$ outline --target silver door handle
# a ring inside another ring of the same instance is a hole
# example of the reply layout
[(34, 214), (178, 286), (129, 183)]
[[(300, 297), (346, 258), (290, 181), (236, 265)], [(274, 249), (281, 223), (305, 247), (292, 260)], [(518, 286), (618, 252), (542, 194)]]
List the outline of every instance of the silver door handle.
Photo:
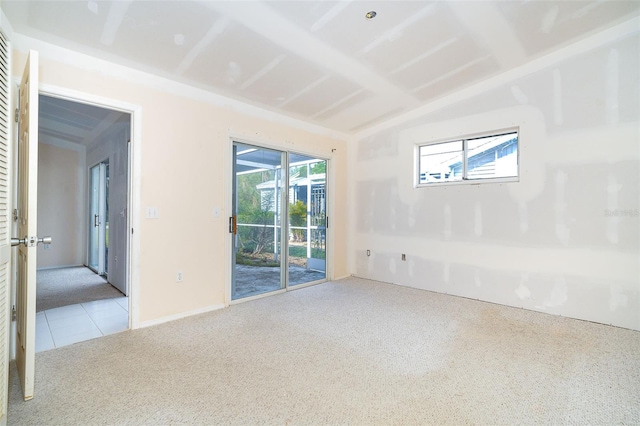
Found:
[(50, 236), (40, 238), (36, 237), (26, 237), (22, 239), (16, 238), (11, 238), (11, 246), (16, 246), (22, 244), (29, 247), (33, 247), (40, 243), (45, 244), (52, 244), (52, 237)]

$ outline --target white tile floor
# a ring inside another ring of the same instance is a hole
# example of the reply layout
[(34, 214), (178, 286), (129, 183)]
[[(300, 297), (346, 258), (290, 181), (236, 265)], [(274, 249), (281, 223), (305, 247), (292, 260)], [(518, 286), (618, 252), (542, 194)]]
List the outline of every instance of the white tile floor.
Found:
[(119, 297), (121, 298), (108, 299), (67, 306), (38, 312), (36, 316), (36, 352), (39, 352), (68, 345), (82, 341), (126, 330), (128, 329), (128, 297)]

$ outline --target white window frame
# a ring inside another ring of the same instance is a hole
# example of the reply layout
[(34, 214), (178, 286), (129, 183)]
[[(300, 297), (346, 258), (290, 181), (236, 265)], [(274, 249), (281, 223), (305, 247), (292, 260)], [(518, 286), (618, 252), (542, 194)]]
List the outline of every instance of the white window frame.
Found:
[[(477, 185), (491, 183), (504, 183), (519, 182), (520, 178), (520, 159), (521, 135), (519, 127), (515, 127), (466, 135), (460, 137), (450, 138), (424, 143), (417, 143), (414, 147), (414, 188), (420, 188), (459, 185)], [(517, 164), (516, 168), (517, 172), (517, 176), (506, 177), (466, 179), (467, 173), (468, 161), (467, 154), (468, 156), (467, 140), (476, 139), (486, 137), (496, 136), (516, 132), (518, 138), (517, 147)], [(420, 167), (421, 159), (420, 148), (422, 147), (447, 143), (462, 141), (462, 147), (463, 159), (462, 163), (463, 171), (463, 177), (461, 180), (453, 181), (422, 183), (420, 181)]]

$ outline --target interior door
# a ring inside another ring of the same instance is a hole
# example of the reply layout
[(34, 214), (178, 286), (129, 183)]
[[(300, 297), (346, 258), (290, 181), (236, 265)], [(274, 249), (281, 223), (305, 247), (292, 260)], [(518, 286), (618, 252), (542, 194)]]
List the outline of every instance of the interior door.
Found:
[(11, 206), (9, 199), (11, 184), (10, 174), (11, 152), (9, 119), (10, 115), (9, 78), (9, 49), (8, 42), (0, 30), (0, 177), (0, 424), (7, 424), (8, 377), (10, 330), (10, 311), (11, 299), (10, 295), (11, 275), (10, 261), (11, 257), (10, 234), (11, 230), (10, 226), (11, 222), (10, 216)]
[(36, 286), (37, 222), (38, 125), (38, 55), (36, 51), (30, 51), (20, 85), (19, 104), (18, 152), (18, 235), (22, 241), (17, 250), (17, 284), (16, 317), (17, 334), (16, 349), (16, 362), (25, 401), (34, 397), (35, 354)]

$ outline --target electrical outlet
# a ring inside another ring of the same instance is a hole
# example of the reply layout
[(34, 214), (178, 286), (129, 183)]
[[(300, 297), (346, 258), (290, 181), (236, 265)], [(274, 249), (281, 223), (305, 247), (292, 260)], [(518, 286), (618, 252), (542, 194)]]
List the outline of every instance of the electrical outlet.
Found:
[(402, 261), (406, 261), (406, 254), (403, 253), (402, 256)]
[(183, 280), (183, 273), (182, 271), (178, 271), (176, 275), (176, 282), (182, 282)]
[(368, 257), (369, 256), (371, 255), (371, 251), (369, 250), (366, 251)]

